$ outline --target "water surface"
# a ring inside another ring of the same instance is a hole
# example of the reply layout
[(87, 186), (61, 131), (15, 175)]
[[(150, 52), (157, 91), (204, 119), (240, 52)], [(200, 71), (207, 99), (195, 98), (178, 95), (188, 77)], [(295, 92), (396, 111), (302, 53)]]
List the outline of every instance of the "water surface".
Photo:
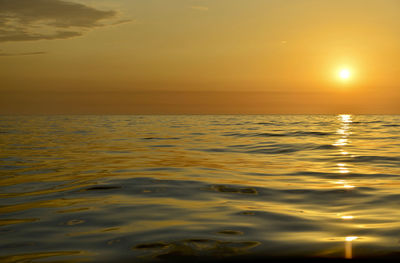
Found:
[(111, 262), (116, 260), (141, 261), (196, 257), (227, 258), (239, 256), (332, 258), (396, 257), (400, 251), (400, 116), (314, 115), (239, 115), (209, 116), (0, 116), (0, 259), (5, 262), (32, 261), (73, 261)]

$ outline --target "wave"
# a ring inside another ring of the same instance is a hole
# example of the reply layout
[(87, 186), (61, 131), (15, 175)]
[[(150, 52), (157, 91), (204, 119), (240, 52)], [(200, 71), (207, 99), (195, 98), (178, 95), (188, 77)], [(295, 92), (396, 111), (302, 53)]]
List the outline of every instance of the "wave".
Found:
[(388, 164), (399, 165), (400, 163), (400, 155), (399, 157), (395, 156), (379, 156), (372, 155), (368, 156), (354, 156), (346, 158), (336, 158), (331, 160), (336, 162), (363, 163), (368, 163), (372, 162), (377, 163), (383, 163)]
[(294, 131), (296, 132), (278, 133), (269, 133), (265, 132), (261, 133), (229, 133), (223, 134), (223, 136), (244, 137), (295, 137), (314, 136), (318, 136), (316, 137), (323, 136), (331, 136), (336, 134), (334, 133), (329, 132), (309, 131)]
[[(376, 256), (397, 252), (393, 242), (400, 229), (398, 218), (400, 208), (398, 188), (400, 181), (400, 143), (397, 135), (398, 117), (388, 116), (349, 116), (353, 122), (345, 122), (336, 116), (270, 116), (264, 115), (242, 116), (58, 116), (0, 117), (0, 197), (2, 201), (0, 223), (2, 259), (27, 261), (32, 260), (108, 262), (120, 257), (129, 262), (152, 260), (211, 258), (216, 259), (216, 255), (243, 256), (243, 261), (259, 254), (261, 258), (280, 257), (287, 255), (306, 258), (321, 255), (328, 257), (343, 257), (346, 243), (352, 242), (355, 256), (360, 257)], [(334, 144), (340, 139), (348, 139), (342, 144)], [(355, 237), (348, 242), (346, 237)]]

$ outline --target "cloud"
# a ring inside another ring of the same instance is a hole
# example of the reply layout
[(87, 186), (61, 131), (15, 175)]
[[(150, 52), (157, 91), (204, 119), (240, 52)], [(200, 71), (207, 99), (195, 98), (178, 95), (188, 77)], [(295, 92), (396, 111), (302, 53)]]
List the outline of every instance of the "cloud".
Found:
[(136, 22), (135, 20), (129, 19), (121, 19), (123, 20), (119, 20), (117, 21), (112, 23), (111, 25), (117, 25), (129, 23)]
[(23, 53), (0, 53), (0, 57), (13, 56), (21, 56), (38, 55), (42, 55), (48, 53), (46, 52), (25, 52)]
[(190, 8), (195, 10), (202, 11), (208, 11), (208, 7), (204, 6), (191, 6)]
[(102, 22), (108, 19), (115, 19), (117, 14), (115, 11), (103, 11), (78, 3), (61, 0), (0, 0), (0, 42), (15, 41), (49, 40), (56, 39), (65, 39), (82, 35), (88, 30), (96, 27), (105, 26)]

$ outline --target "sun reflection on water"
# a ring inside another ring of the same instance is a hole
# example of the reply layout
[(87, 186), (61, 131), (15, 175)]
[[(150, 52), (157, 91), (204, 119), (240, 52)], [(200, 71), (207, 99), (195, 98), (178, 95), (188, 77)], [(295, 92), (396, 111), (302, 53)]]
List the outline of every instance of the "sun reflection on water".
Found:
[(354, 216), (341, 216), (342, 219), (346, 220), (350, 220), (354, 219)]
[(342, 139), (338, 139), (333, 145), (334, 146), (346, 146), (348, 144), (348, 140), (345, 138), (340, 138)]
[(347, 259), (351, 259), (353, 258), (353, 254), (352, 243), (353, 241), (358, 239), (358, 237), (356, 236), (347, 236), (345, 239), (345, 258)]
[(344, 173), (349, 173), (350, 171), (346, 164), (342, 163), (337, 163), (338, 169), (339, 169), (339, 173), (346, 174)]
[[(351, 135), (352, 115), (346, 114), (338, 115), (338, 119), (340, 123), (340, 127), (337, 129), (336, 133), (341, 136), (331, 145), (338, 147), (340, 155), (348, 157), (349, 153), (347, 149), (350, 144), (349, 136)], [(345, 239), (345, 245), (344, 249), (345, 255), (344, 255), (347, 260), (353, 258), (352, 242), (359, 238), (356, 236), (346, 236)], [(350, 173), (350, 168), (347, 163), (342, 162), (338, 162), (340, 163), (336, 163), (336, 170), (339, 174), (346, 175)], [(344, 188), (350, 190), (355, 188), (355, 186), (349, 183), (348, 180), (339, 180), (332, 183), (336, 184), (340, 184)], [(346, 215), (339, 214), (340, 219), (347, 221), (350, 221), (354, 219), (354, 216), (347, 214), (349, 213), (343, 213)]]
[[(348, 138), (351, 134), (352, 115), (346, 114), (342, 114), (337, 117), (340, 123), (340, 127), (337, 129), (336, 133), (340, 135), (340, 137), (331, 145), (338, 147), (341, 155), (347, 155), (350, 153), (344, 148), (348, 146), (349, 146), (350, 142), (349, 138)], [(347, 164), (342, 162), (336, 164), (338, 173), (342, 174), (346, 174), (350, 173), (350, 170)]]

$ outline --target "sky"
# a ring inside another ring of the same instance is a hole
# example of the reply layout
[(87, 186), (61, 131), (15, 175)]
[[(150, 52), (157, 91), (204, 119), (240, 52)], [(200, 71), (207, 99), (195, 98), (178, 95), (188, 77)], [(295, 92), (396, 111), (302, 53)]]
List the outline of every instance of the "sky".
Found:
[[(0, 0), (0, 114), (344, 114), (400, 114), (400, 1), (396, 0)], [(350, 76), (346, 80), (340, 77), (340, 70), (348, 70)]]

